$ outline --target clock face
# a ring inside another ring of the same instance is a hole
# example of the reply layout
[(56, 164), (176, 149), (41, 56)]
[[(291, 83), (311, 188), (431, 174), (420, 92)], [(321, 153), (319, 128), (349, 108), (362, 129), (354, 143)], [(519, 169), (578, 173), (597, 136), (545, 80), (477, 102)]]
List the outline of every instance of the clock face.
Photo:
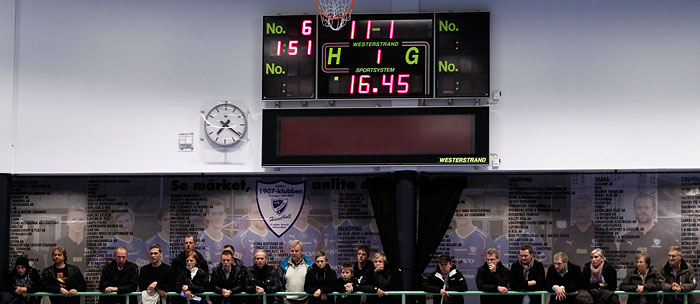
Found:
[(207, 136), (213, 144), (224, 147), (229, 147), (235, 145), (244, 138), (247, 130), (247, 120), (243, 111), (238, 107), (234, 105), (226, 103), (215, 106), (206, 114), (204, 124), (204, 129)]

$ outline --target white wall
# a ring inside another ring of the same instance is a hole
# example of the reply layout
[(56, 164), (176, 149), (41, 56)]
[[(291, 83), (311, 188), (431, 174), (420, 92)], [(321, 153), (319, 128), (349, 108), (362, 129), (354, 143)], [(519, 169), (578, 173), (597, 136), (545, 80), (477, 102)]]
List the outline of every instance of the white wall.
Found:
[(13, 90), (14, 39), (15, 25), (14, 26), (15, 0), (0, 0), (0, 173), (7, 173), (11, 171), (11, 166), (12, 162), (11, 158), (12, 127), (12, 112)]
[[(315, 0), (216, 1), (110, 1), (20, 1), (18, 22), (17, 136), (12, 173), (127, 172), (260, 172), (260, 113), (265, 104), (260, 101), (262, 15), (315, 13)], [(501, 170), (700, 168), (700, 142), (696, 139), (700, 126), (696, 116), (700, 77), (700, 2), (694, 1), (398, 1), (359, 1), (355, 1), (355, 13), (385, 12), (486, 10), (492, 12), (492, 88), (504, 91), (503, 101), (492, 107), (491, 150), (504, 158)], [(177, 134), (184, 131), (199, 134), (199, 109), (204, 102), (223, 99), (244, 100), (252, 113), (250, 143), (227, 155), (207, 153), (198, 142), (193, 153), (177, 152)], [(0, 51), (0, 77), (11, 74), (11, 52)], [(1, 89), (2, 119), (10, 103)], [(10, 44), (8, 35), (0, 31), (0, 48)], [(0, 170), (9, 158), (0, 150)], [(0, 129), (0, 142), (5, 143), (6, 134), (4, 125)], [(3, 77), (0, 88), (12, 88)], [(0, 17), (1, 25), (12, 24)]]

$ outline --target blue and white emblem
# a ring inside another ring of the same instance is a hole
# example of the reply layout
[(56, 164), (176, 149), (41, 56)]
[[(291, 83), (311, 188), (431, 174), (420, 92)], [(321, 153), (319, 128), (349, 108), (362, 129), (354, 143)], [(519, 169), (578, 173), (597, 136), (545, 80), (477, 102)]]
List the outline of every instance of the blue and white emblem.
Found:
[(272, 206), (274, 211), (279, 215), (280, 215), (285, 211), (288, 204), (288, 199), (284, 198), (286, 199), (272, 199)]
[(257, 183), (256, 195), (258, 208), (263, 219), (269, 229), (278, 237), (284, 235), (293, 225), (297, 219), (302, 209), (305, 195), (305, 182), (295, 183), (288, 183), (283, 181), (279, 181), (274, 183), (267, 183), (259, 181)]

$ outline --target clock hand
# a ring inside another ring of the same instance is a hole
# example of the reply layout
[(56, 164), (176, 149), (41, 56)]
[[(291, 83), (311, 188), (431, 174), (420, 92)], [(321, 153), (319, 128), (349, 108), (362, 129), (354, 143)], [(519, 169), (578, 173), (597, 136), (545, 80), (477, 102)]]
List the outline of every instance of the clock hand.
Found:
[(225, 122), (221, 121), (219, 122), (222, 124), (221, 128), (217, 131), (217, 135), (218, 135), (222, 132), (224, 128), (230, 128), (228, 124), (230, 123), (230, 119)]

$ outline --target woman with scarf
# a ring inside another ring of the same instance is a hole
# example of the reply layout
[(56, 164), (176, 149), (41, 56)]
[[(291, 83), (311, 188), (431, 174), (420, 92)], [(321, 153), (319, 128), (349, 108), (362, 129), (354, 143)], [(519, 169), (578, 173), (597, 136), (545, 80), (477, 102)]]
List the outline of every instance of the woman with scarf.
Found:
[(585, 264), (582, 270), (582, 275), (579, 284), (580, 290), (576, 298), (577, 303), (598, 304), (615, 304), (619, 303), (619, 299), (614, 293), (617, 287), (617, 274), (614, 266), (607, 261), (601, 248), (595, 248), (590, 255), (590, 262)]
[(628, 273), (624, 280), (620, 283), (620, 290), (633, 292), (635, 291), (641, 295), (629, 295), (627, 302), (627, 304), (658, 304), (658, 295), (645, 295), (643, 293), (657, 291), (661, 290), (660, 275), (651, 268), (650, 261), (650, 256), (646, 253), (638, 253), (635, 258), (637, 267), (635, 268), (633, 272)]
[(40, 297), (32, 297), (28, 295), (35, 292), (42, 291), (42, 283), (40, 275), (38, 271), (30, 266), (28, 258), (23, 256), (17, 258), (15, 268), (10, 272), (2, 289), (2, 295), (0, 298), (0, 303), (15, 304), (38, 304), (40, 301)]
[(209, 282), (208, 279), (208, 272), (202, 269), (198, 268), (197, 255), (196, 251), (191, 251), (187, 256), (185, 261), (187, 270), (185, 273), (181, 273), (179, 279), (179, 284), (184, 295), (188, 299), (193, 297), (193, 293), (200, 293), (208, 291)]

